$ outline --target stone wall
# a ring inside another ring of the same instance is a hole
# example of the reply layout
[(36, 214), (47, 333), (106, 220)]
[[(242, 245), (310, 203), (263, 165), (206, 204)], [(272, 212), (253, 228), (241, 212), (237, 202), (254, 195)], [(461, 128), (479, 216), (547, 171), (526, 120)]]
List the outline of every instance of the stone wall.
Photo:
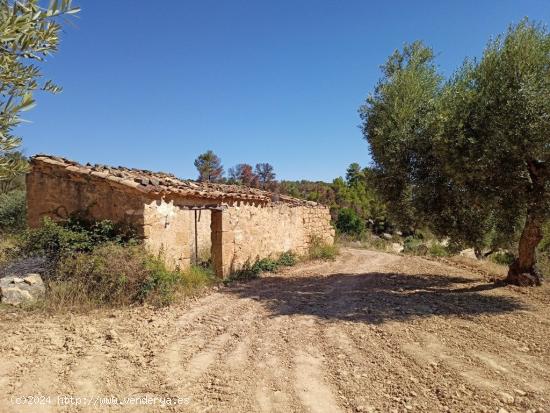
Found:
[[(267, 206), (258, 207), (253, 205), (232, 206), (221, 212), (217, 219), (212, 218), (213, 226), (213, 252), (218, 262), (218, 267), (223, 267), (223, 275), (242, 268), (248, 264), (252, 264), (259, 259), (270, 257), (276, 258), (285, 251), (292, 251), (301, 255), (307, 253), (312, 240), (316, 238), (322, 242), (332, 244), (334, 240), (334, 230), (330, 223), (330, 214), (328, 208), (321, 206), (293, 206), (282, 203), (274, 203)], [(221, 246), (222, 252), (215, 251)]]
[[(132, 225), (144, 239), (146, 247), (154, 254), (162, 255), (170, 268), (187, 268), (194, 260), (195, 240), (194, 229), (195, 211), (186, 208), (201, 206), (217, 207), (211, 199), (203, 200), (197, 198), (177, 197), (169, 200), (155, 198), (137, 190), (97, 176), (82, 174), (64, 167), (43, 163), (35, 163), (27, 177), (27, 214), (29, 227), (37, 227), (46, 215), (56, 220), (68, 218), (72, 214), (79, 213), (95, 220), (107, 219)], [(285, 251), (292, 251), (298, 254), (306, 254), (312, 239), (317, 238), (323, 242), (333, 243), (335, 230), (331, 227), (329, 209), (323, 206), (290, 204), (283, 202), (259, 204), (229, 200), (223, 202), (224, 210), (200, 211), (200, 218), (197, 223), (199, 254), (205, 258), (212, 252), (212, 260), (218, 274), (224, 276), (262, 258), (271, 257), (276, 258)]]
[(90, 218), (96, 220), (108, 219), (117, 222), (123, 222), (133, 225), (139, 230), (143, 227), (143, 217), (144, 205), (149, 201), (139, 194), (129, 188), (119, 186), (99, 177), (85, 176), (51, 165), (40, 163), (34, 165), (26, 178), (27, 196), (27, 222), (30, 227), (36, 227), (40, 225), (44, 217), (49, 217), (55, 220), (66, 219), (72, 214), (83, 213)]
[[(116, 222), (126, 223), (133, 226), (144, 239), (146, 247), (154, 254), (162, 254), (169, 268), (185, 268), (193, 261), (195, 245), (194, 236), (194, 211), (183, 209), (174, 203), (151, 199), (133, 190), (101, 178), (74, 173), (55, 166), (41, 163), (33, 166), (32, 170), (27, 176), (27, 222), (30, 227), (38, 227), (46, 216), (56, 220), (63, 220), (74, 214), (81, 214), (92, 220), (102, 220), (106, 219)], [(198, 223), (199, 252), (209, 255), (211, 243), (210, 218), (210, 211), (201, 211)]]

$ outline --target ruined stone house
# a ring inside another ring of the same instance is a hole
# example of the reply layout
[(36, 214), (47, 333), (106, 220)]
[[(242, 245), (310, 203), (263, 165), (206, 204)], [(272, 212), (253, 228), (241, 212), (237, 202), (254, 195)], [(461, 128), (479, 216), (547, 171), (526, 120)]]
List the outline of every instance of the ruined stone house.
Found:
[(60, 157), (37, 155), (31, 159), (31, 169), (27, 176), (27, 215), (29, 227), (39, 226), (45, 216), (58, 220), (66, 219), (73, 214), (80, 214), (95, 220), (106, 219), (131, 225), (137, 230), (148, 250), (161, 256), (169, 267), (184, 269), (202, 257), (211, 257), (216, 274), (223, 277), (261, 258), (275, 257), (286, 251), (302, 254), (306, 253), (312, 240), (330, 243), (334, 242), (334, 230), (331, 226), (329, 208), (318, 204), (243, 186), (194, 182), (181, 180), (170, 174), (120, 167), (115, 168), (102, 165), (82, 165)]

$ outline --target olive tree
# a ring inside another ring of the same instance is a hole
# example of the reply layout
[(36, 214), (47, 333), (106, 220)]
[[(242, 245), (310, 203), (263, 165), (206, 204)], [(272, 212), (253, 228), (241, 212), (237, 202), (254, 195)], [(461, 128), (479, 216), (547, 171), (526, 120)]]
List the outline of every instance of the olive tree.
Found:
[[(442, 135), (441, 139), (453, 156), (449, 169), (453, 175), (463, 179), (468, 191), (478, 203), (485, 203), (491, 207), (494, 215), (503, 229), (503, 221), (509, 221), (509, 228), (515, 228), (519, 220), (524, 225), (519, 238), (517, 258), (510, 267), (507, 280), (512, 283), (522, 285), (540, 285), (542, 277), (536, 267), (536, 249), (543, 236), (542, 229), (545, 221), (550, 215), (550, 32), (543, 26), (524, 20), (488, 44), (479, 63), (469, 68), (464, 88), (468, 104), (465, 110), (461, 110), (453, 127), (454, 133)], [(449, 129), (443, 126), (443, 132)]]
[(489, 42), (479, 62), (467, 62), (445, 83), (435, 67), (431, 50), (417, 42), (392, 55), (384, 67), (384, 74), (375, 91), (360, 110), (364, 134), (369, 143), (383, 191), (392, 209), (401, 215), (428, 225), (438, 234), (447, 235), (456, 241), (472, 245), (478, 249), (484, 246), (509, 246), (519, 239), (517, 245), (518, 257), (510, 267), (507, 281), (518, 285), (540, 285), (543, 276), (536, 269), (536, 248), (542, 237), (542, 227), (550, 212), (550, 136), (550, 35), (544, 27), (525, 20), (509, 28), (507, 33)]
[(61, 26), (58, 21), (61, 16), (75, 14), (80, 10), (72, 6), (71, 0), (51, 1), (48, 7), (41, 7), (38, 0), (14, 1), (0, 0), (0, 180), (8, 178), (23, 171), (27, 164), (17, 157), (7, 156), (19, 147), (21, 138), (13, 134), (14, 129), (21, 123), (20, 113), (30, 109), (36, 104), (32, 93), (40, 90), (57, 93), (62, 89), (48, 80), (42, 80), (39, 65), (45, 58), (58, 50)]

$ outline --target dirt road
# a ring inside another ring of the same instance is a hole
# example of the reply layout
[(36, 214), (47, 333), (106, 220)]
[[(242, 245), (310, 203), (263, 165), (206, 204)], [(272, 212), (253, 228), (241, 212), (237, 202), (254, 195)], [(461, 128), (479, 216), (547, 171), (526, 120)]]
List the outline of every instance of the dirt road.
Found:
[[(87, 411), (282, 412), (384, 412), (425, 411), (550, 412), (550, 288), (528, 289), (495, 286), (470, 271), (423, 259), (347, 248), (335, 262), (302, 264), (284, 273), (222, 288), (196, 300), (159, 310), (141, 307), (82, 315), (45, 316), (1, 312), (0, 412)], [(144, 396), (171, 397), (162, 401), (175, 405), (141, 405), (124, 397), (138, 397), (144, 403)], [(33, 395), (51, 396), (40, 405), (22, 406), (18, 397)], [(61, 407), (57, 396), (72, 396), (76, 399)], [(92, 406), (76, 405), (77, 400)]]

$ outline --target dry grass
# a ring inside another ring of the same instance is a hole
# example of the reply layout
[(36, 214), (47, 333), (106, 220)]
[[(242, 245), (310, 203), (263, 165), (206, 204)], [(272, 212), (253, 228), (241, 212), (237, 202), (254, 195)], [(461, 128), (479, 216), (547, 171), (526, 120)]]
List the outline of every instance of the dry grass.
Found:
[(311, 243), (309, 248), (308, 255), (309, 259), (334, 260), (339, 253), (339, 246), (336, 244), (329, 244), (325, 243), (318, 239), (313, 239)]
[(60, 260), (54, 275), (47, 283), (46, 295), (44, 299), (34, 304), (31, 309), (49, 312), (84, 312), (103, 307), (119, 307), (145, 303), (155, 306), (165, 306), (183, 297), (196, 294), (217, 281), (210, 270), (200, 267), (192, 267), (183, 271), (171, 271), (166, 268), (160, 258), (151, 256), (140, 245), (126, 246), (115, 244), (107, 244), (96, 248), (91, 252), (73, 254)]
[(10, 261), (11, 257), (11, 251), (16, 245), (16, 241), (15, 236), (10, 234), (6, 234), (0, 233), (0, 267), (6, 264)]
[(507, 274), (508, 268), (506, 265), (498, 264), (488, 259), (483, 260), (479, 260), (457, 255), (447, 258), (447, 259), (453, 263), (473, 270), (479, 272), (483, 273), (493, 278), (504, 278)]

